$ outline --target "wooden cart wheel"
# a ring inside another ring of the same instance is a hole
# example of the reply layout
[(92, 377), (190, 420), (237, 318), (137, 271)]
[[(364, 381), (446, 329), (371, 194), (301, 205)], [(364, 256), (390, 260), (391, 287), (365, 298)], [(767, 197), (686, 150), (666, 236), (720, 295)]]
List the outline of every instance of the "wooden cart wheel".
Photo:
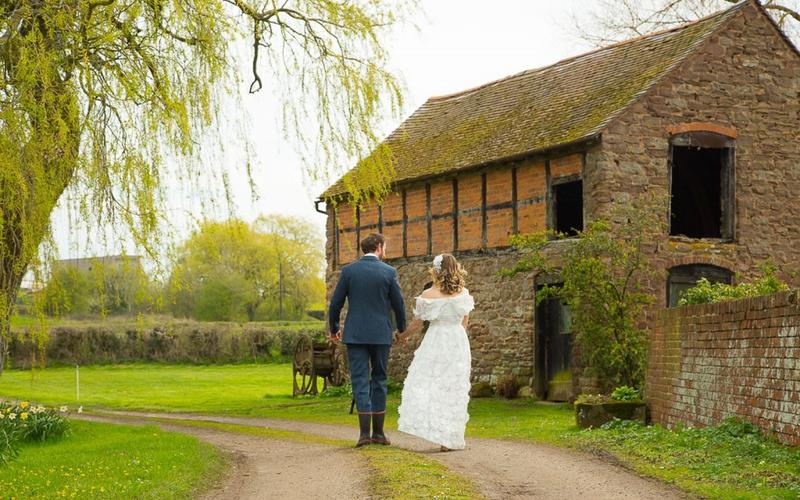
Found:
[(341, 386), (348, 380), (348, 370), (346, 352), (346, 348), (340, 344), (333, 344), (331, 348), (331, 353), (333, 368), (331, 374), (326, 381), (333, 386)]
[(313, 361), (313, 343), (310, 337), (306, 335), (301, 335), (298, 339), (295, 348), (293, 366), (293, 396), (309, 394), (312, 385), (315, 381), (315, 377)]

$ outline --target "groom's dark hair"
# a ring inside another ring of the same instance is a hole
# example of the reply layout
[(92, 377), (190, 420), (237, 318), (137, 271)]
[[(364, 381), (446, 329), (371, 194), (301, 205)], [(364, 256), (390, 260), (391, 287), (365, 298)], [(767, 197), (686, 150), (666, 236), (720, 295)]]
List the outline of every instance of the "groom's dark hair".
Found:
[(362, 252), (365, 254), (372, 253), (376, 251), (379, 245), (383, 245), (385, 242), (385, 237), (378, 233), (371, 233), (363, 239), (360, 244)]

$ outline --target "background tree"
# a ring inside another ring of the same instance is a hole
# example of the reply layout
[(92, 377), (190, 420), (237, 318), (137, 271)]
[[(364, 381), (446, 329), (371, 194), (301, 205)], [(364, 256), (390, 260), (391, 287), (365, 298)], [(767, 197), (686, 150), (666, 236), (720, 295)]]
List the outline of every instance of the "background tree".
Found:
[(503, 271), (507, 276), (527, 271), (546, 276), (558, 276), (559, 286), (545, 285), (537, 294), (537, 303), (549, 297), (559, 297), (570, 307), (575, 342), (580, 348), (583, 363), (598, 379), (601, 385), (609, 390), (622, 384), (642, 389), (645, 375), (647, 338), (642, 322), (644, 308), (653, 301), (647, 282), (654, 274), (648, 263), (647, 255), (653, 251), (657, 243), (655, 235), (666, 234), (665, 219), (665, 205), (648, 196), (616, 209), (607, 218), (593, 221), (572, 240), (558, 245), (561, 250), (567, 245), (562, 257), (554, 252), (553, 239), (563, 236), (545, 232), (512, 237), (512, 244), (526, 253), (513, 269)]
[[(276, 268), (277, 283), (273, 288), (271, 316), (281, 320), (290, 317), (302, 317), (311, 303), (324, 301), (325, 285), (321, 275), (324, 258), (324, 242), (312, 225), (303, 219), (277, 215), (257, 218), (255, 226), (258, 230), (266, 234), (269, 241), (271, 258)], [(276, 304), (278, 311), (273, 311)]]
[[(581, 6), (581, 11), (574, 16), (580, 37), (597, 45), (602, 45), (652, 32), (670, 28), (676, 25), (686, 23), (728, 8), (743, 0), (597, 0), (589, 10)], [(776, 22), (793, 40), (796, 44), (800, 43), (800, 0), (760, 0), (759, 2)]]
[[(405, 17), (409, 1), (263, 0), (225, 0), (0, 0), (0, 152), (0, 314), (0, 372), (3, 367), (11, 313), (23, 274), (36, 261), (41, 242), (48, 240), (50, 213), (68, 189), (79, 199), (80, 217), (127, 227), (136, 243), (154, 256), (153, 243), (159, 240), (158, 224), (162, 206), (164, 179), (210, 178), (209, 166), (195, 161), (197, 139), (213, 130), (220, 96), (238, 82), (230, 48), (233, 41), (244, 36), (252, 48), (252, 92), (259, 90), (267, 77), (283, 102), (283, 125), (306, 158), (313, 178), (325, 170), (318, 165), (346, 165), (373, 148), (378, 141), (376, 123), (387, 109), (396, 113), (402, 102), (397, 78), (387, 71), (383, 40), (388, 28)], [(369, 156), (376, 180), (390, 170), (388, 153)], [(164, 162), (167, 156), (180, 160)]]
[(60, 265), (56, 262), (56, 266), (45, 287), (42, 291), (44, 312), (51, 316), (96, 316), (149, 313), (156, 312), (158, 308), (156, 286), (141, 266), (138, 260), (133, 263), (126, 262), (120, 265), (105, 265), (101, 258), (91, 265), (91, 269), (84, 269), (68, 265)]
[(273, 216), (260, 219), (252, 227), (240, 220), (204, 223), (181, 247), (179, 259), (173, 271), (168, 288), (174, 314), (204, 320), (232, 321), (264, 319), (303, 319), (309, 305), (322, 299), (325, 290), (319, 286), (324, 258), (321, 243), (314, 227), (300, 218)]

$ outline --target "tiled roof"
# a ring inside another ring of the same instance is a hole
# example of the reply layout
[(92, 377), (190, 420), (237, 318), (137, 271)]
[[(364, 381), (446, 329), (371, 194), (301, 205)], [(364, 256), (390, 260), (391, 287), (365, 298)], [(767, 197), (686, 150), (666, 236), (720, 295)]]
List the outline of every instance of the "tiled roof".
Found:
[[(396, 172), (395, 182), (403, 182), (455, 171), (487, 163), (554, 148), (594, 137), (616, 116), (642, 95), (657, 81), (685, 58), (748, 2), (743, 2), (727, 10), (680, 27), (615, 44), (541, 68), (527, 71), (452, 95), (430, 98), (394, 131), (385, 141), (392, 153)], [(355, 178), (360, 167), (356, 167), (328, 189), (321, 197), (336, 196), (347, 191), (347, 179)]]

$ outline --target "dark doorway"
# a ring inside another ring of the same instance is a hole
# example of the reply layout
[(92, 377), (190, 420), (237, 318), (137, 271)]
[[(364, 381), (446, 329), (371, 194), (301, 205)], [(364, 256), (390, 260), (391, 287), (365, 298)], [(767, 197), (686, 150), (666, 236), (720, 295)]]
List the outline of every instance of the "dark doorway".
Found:
[(554, 227), (557, 232), (573, 236), (583, 229), (583, 193), (582, 180), (578, 180), (555, 184), (553, 185)]
[(733, 275), (732, 271), (721, 267), (707, 264), (691, 264), (672, 267), (668, 272), (667, 295), (667, 301), (668, 307), (675, 307), (677, 304), (682, 292), (690, 288), (694, 287), (701, 278), (705, 278), (712, 283), (724, 283), (731, 284)]
[(571, 378), (564, 380), (565, 374), (571, 369), (572, 339), (571, 317), (568, 306), (558, 298), (549, 298), (544, 300), (538, 305), (536, 313), (537, 349), (536, 355), (537, 377), (537, 393), (540, 398), (550, 400), (567, 400), (571, 395)]

